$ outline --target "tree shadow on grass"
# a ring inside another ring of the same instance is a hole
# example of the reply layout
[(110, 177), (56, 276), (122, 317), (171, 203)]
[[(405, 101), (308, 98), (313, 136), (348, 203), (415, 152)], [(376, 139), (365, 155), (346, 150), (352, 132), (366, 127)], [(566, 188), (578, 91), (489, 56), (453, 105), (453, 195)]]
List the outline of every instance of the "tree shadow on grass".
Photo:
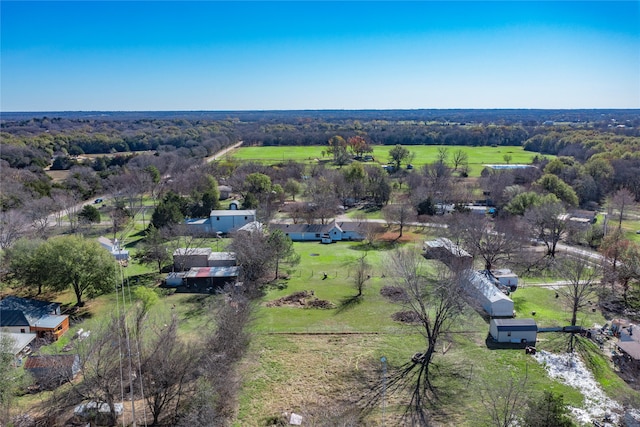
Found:
[(334, 314), (339, 314), (343, 312), (353, 308), (362, 302), (362, 295), (356, 295), (341, 299), (339, 304)]

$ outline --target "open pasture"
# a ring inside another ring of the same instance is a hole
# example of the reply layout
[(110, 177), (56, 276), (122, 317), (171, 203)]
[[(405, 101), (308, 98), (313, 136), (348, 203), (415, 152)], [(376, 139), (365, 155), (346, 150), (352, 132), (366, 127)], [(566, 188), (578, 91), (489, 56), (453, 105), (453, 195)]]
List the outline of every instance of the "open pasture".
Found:
[[(380, 296), (380, 288), (393, 284), (390, 271), (384, 265), (389, 250), (368, 251), (366, 260), (372, 265), (371, 277), (359, 302), (348, 301), (355, 295), (352, 272), (356, 261), (363, 253), (364, 245), (354, 242), (325, 245), (314, 242), (294, 243), (295, 250), (301, 255), (301, 262), (286, 280), (281, 280), (266, 292), (258, 308), (253, 326), (252, 356), (246, 359), (237, 425), (258, 426), (267, 425), (268, 420), (286, 411), (299, 413), (316, 422), (328, 414), (336, 415), (353, 408), (361, 398), (367, 399), (367, 389), (381, 381), (381, 357), (386, 356), (389, 374), (411, 359), (412, 354), (424, 350), (424, 339), (414, 327), (391, 320), (392, 315), (403, 307)], [(573, 406), (583, 406), (583, 397), (577, 390), (550, 379), (542, 366), (520, 349), (490, 348), (486, 343), (489, 328), (487, 320), (471, 309), (462, 318), (458, 319), (442, 344), (437, 356), (434, 383), (441, 391), (440, 415), (435, 418), (444, 425), (473, 426), (485, 415), (478, 391), (484, 388), (498, 388), (508, 383), (509, 378), (529, 376), (528, 389), (539, 393), (547, 389), (563, 394), (566, 402)], [(531, 317), (531, 311), (537, 311), (535, 318), (544, 326), (566, 325), (567, 313), (552, 289), (527, 285), (513, 294), (520, 317)], [(299, 291), (313, 291), (316, 298), (330, 301), (335, 308), (320, 309), (286, 306), (268, 307), (267, 303)], [(540, 336), (538, 348), (558, 352), (566, 348), (566, 334), (547, 333)], [(400, 399), (407, 395), (388, 395), (385, 420), (400, 426)], [(630, 389), (614, 376), (611, 385), (602, 384), (612, 397), (618, 398)], [(382, 425), (381, 403), (365, 420), (366, 425)], [(588, 326), (594, 322), (605, 322), (600, 313), (590, 312), (580, 317), (581, 324)]]
[[(275, 164), (285, 162), (289, 160), (311, 164), (323, 161), (330, 162), (332, 157), (326, 154), (327, 146), (279, 146), (275, 147), (241, 147), (227, 157), (242, 161), (253, 161), (268, 164)], [(454, 152), (460, 149), (467, 154), (471, 176), (479, 176), (485, 164), (507, 164), (504, 158), (505, 154), (511, 156), (509, 164), (530, 164), (537, 153), (525, 151), (522, 147), (510, 146), (491, 147), (487, 146), (480, 147), (460, 146), (447, 146), (450, 164)], [(439, 154), (438, 150), (444, 146), (433, 146), (417, 145), (405, 147), (415, 154), (412, 163), (416, 168), (436, 161)], [(373, 146), (374, 150), (372, 154), (376, 163), (385, 164), (389, 161), (389, 152), (394, 146)]]

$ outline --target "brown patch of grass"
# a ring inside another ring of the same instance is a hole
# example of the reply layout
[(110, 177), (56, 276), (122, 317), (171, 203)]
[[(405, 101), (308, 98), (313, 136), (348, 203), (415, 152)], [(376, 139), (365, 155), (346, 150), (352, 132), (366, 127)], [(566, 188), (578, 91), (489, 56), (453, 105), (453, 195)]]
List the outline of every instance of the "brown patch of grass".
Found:
[[(352, 411), (358, 407), (358, 401), (366, 394), (370, 387), (380, 380), (380, 368), (378, 351), (383, 337), (367, 334), (345, 336), (331, 335), (262, 336), (254, 341), (252, 353), (246, 359), (243, 367), (245, 382), (243, 394), (247, 397), (240, 408), (239, 425), (248, 426), (264, 426), (266, 421), (287, 411), (303, 415), (305, 425), (327, 425), (327, 414), (334, 416)], [(366, 425), (379, 425), (379, 413), (372, 413), (366, 417)], [(387, 422), (393, 419), (391, 407), (398, 404), (390, 398), (387, 402)]]

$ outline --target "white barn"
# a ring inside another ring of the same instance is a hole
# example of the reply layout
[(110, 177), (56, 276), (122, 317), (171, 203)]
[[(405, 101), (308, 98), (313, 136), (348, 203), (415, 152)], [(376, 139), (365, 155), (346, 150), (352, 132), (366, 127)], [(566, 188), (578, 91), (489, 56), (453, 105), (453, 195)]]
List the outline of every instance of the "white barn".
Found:
[(535, 343), (537, 339), (537, 325), (534, 319), (528, 318), (523, 319), (509, 318), (504, 319), (491, 319), (490, 324), (490, 334), (497, 342), (506, 343), (524, 343), (526, 344)]
[(467, 282), (464, 286), (472, 299), (475, 299), (488, 315), (492, 317), (513, 317), (514, 313), (514, 304), (511, 299), (497, 288), (491, 282), (485, 275), (475, 271), (468, 270), (463, 279)]

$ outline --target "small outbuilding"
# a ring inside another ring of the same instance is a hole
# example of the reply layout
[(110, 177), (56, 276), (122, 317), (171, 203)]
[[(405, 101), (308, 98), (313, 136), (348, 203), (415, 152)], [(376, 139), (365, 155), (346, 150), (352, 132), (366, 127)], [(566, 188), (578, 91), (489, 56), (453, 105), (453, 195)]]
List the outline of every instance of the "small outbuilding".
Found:
[(64, 383), (72, 380), (80, 372), (80, 360), (78, 354), (66, 354), (62, 355), (51, 355), (29, 356), (24, 365), (24, 369), (31, 373), (31, 374), (41, 387), (45, 389), (52, 389), (57, 387)]
[(513, 317), (514, 313), (514, 304), (512, 300), (500, 290), (483, 274), (477, 271), (467, 270), (466, 274), (462, 275), (463, 287), (472, 301), (472, 305), (476, 304), (483, 308), (486, 313), (491, 317)]
[(473, 267), (473, 256), (447, 238), (442, 237), (434, 240), (424, 242), (423, 249), (423, 256), (428, 259), (435, 259), (440, 261), (454, 270), (469, 269)]
[(490, 322), (490, 334), (497, 342), (504, 343), (512, 343), (535, 344), (537, 337), (537, 325), (534, 319), (530, 318), (519, 319), (517, 318), (493, 318)]

